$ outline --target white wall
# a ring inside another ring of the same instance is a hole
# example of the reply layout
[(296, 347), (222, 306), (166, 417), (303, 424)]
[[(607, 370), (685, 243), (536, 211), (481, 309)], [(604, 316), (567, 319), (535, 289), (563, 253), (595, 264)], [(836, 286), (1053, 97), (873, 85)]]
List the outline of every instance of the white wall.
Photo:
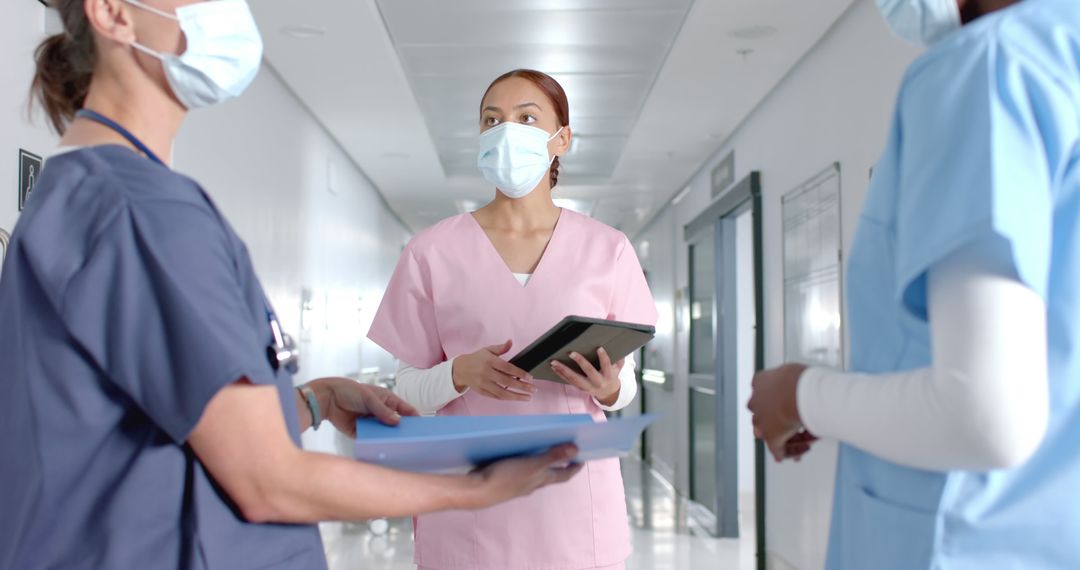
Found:
[[(176, 168), (201, 182), (250, 248), (257, 272), (286, 330), (302, 341), (300, 382), (322, 376), (351, 374), (375, 366), (384, 374), (396, 371), (394, 358), (364, 337), (409, 232), (386, 207), (373, 185), (292, 93), (272, 68), (266, 66), (243, 98), (218, 107), (192, 112), (179, 135), (175, 152)], [(329, 450), (334, 448), (332, 429), (304, 435), (306, 446)], [(301, 331), (301, 298), (303, 289), (311, 292), (311, 311), (305, 316), (306, 330)]]
[(689, 438), (685, 426), (688, 416), (688, 405), (685, 382), (680, 385), (678, 381), (686, 375), (679, 373), (686, 370), (686, 350), (678, 350), (676, 344), (680, 337), (684, 343), (688, 340), (686, 335), (687, 319), (676, 319), (676, 282), (675, 259), (681, 243), (681, 231), (677, 238), (674, 211), (670, 208), (662, 212), (636, 241), (639, 259), (647, 276), (659, 313), (655, 339), (647, 345), (644, 367), (662, 371), (669, 376), (669, 386), (663, 387), (649, 382), (643, 383), (647, 411), (662, 414), (646, 433), (651, 462), (654, 468), (680, 489), (688, 489), (688, 463), (685, 459), (689, 452)]
[(34, 72), (33, 51), (44, 38), (45, 10), (40, 3), (29, 0), (19, 0), (7, 3), (4, 15), (0, 20), (0, 229), (11, 231), (18, 217), (18, 150), (22, 148), (40, 156), (46, 155), (55, 145), (56, 138), (45, 126), (43, 120), (31, 121), (27, 111), (29, 89)]
[[(849, 250), (868, 181), (868, 173), (884, 145), (895, 96), (903, 71), (917, 52), (889, 35), (872, 1), (859, 0), (844, 14), (830, 31), (760, 105), (690, 182), (690, 193), (676, 205), (672, 205), (634, 240), (654, 242), (675, 240), (675, 289), (687, 286), (687, 249), (682, 239), (682, 227), (710, 205), (709, 172), (729, 150), (735, 149), (737, 181), (753, 171), (763, 172), (763, 243), (766, 347), (766, 364), (780, 365), (783, 354), (783, 320), (781, 196), (835, 162), (841, 163), (843, 248)], [(767, 472), (767, 540), (772, 565), (811, 569), (823, 567), (835, 469), (835, 444), (821, 443), (799, 464), (774, 465), (770, 460)], [(675, 439), (656, 443), (679, 451), (679, 463), (686, 464), (688, 433), (684, 397), (676, 396), (668, 413), (676, 420), (663, 435)], [(686, 394), (686, 330), (679, 330), (670, 346), (680, 348), (670, 358), (678, 362), (675, 394)], [(685, 469), (679, 469), (675, 483), (686, 490)], [(673, 301), (661, 297), (660, 303)]]

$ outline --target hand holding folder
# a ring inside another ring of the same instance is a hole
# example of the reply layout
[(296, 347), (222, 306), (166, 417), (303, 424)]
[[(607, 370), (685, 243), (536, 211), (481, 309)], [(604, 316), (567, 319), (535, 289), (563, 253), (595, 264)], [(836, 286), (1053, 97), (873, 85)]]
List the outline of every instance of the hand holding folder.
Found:
[(357, 420), (356, 459), (398, 469), (422, 472), (459, 472), (468, 471), (503, 458), (538, 454), (558, 444), (575, 443), (579, 449), (578, 462), (624, 455), (630, 451), (644, 429), (657, 418), (651, 414), (627, 418), (615, 418), (605, 422), (595, 422), (590, 415), (466, 416), (404, 417), (398, 427), (387, 426), (368, 418)]

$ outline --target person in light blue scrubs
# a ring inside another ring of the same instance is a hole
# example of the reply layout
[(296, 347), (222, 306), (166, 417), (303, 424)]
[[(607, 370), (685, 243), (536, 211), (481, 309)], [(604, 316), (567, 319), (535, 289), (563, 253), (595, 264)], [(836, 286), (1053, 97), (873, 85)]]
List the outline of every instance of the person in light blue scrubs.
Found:
[(388, 391), (341, 378), (324, 378), (293, 388), (296, 356), (264, 294), (245, 246), (199, 184), (172, 170), (167, 160), (186, 112), (237, 97), (254, 79), (262, 60), (262, 41), (244, 0), (52, 0), (66, 30), (39, 46), (34, 93), (62, 137), (60, 150), (49, 159), (12, 236), (0, 284), (0, 570), (72, 569), (157, 570), (319, 569), (327, 567), (316, 522), (405, 516), (447, 509), (480, 509), (571, 478), (580, 467), (563, 467), (577, 451), (563, 445), (540, 456), (506, 461), (469, 475), (441, 476), (398, 472), (300, 448), (299, 434), (326, 419), (344, 433), (355, 433), (356, 418), (370, 415), (392, 425), (416, 411)]
[(882, 12), (896, 34), (931, 46), (905, 74), (885, 152), (875, 169), (849, 259), (847, 293), (851, 348), (849, 373), (789, 364), (757, 374), (750, 404), (756, 430), (778, 461), (803, 455), (819, 437), (841, 441), (826, 567), (833, 569), (1080, 569), (1080, 3), (1074, 0), (877, 0)]

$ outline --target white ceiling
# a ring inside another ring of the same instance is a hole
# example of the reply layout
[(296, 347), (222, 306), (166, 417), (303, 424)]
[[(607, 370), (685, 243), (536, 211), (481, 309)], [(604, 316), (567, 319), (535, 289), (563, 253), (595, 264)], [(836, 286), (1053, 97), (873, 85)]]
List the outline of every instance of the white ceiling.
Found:
[(276, 70), (375, 183), (391, 205), (414, 230), (490, 198), (494, 190), (475, 172), (475, 158), (480, 96), (494, 77), (516, 67), (531, 67), (553, 74), (567, 91), (577, 148), (566, 160), (556, 195), (631, 234), (678, 190), (854, 0), (432, 0), (306, 0), (302, 2), (257, 2), (252, 5), (265, 37), (267, 58)]
[(476, 162), (480, 99), (492, 79), (513, 68), (542, 69), (561, 83), (568, 94), (571, 126), (577, 139), (573, 153), (563, 161), (564, 180), (592, 178), (602, 182), (612, 176), (644, 103), (685, 18), (692, 0), (637, 0), (630, 5), (614, 0), (543, 1), (470, 0), (454, 2), (442, 0), (378, 0), (378, 4), (448, 178), (464, 178), (463, 185), (478, 184)]

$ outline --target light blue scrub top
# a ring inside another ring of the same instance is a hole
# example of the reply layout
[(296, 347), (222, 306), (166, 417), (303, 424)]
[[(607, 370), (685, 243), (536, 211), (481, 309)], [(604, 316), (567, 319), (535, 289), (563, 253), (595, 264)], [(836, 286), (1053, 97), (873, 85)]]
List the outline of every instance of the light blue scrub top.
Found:
[(117, 145), (71, 151), (50, 159), (16, 227), (0, 282), (0, 570), (60, 569), (161, 570), (319, 569), (327, 567), (315, 525), (249, 524), (185, 443), (210, 399), (224, 386), (242, 378), (278, 388), (285, 422), (293, 441), (299, 443), (298, 421), (291, 375), (271, 368), (266, 351), (271, 341), (264, 294), (243, 244), (196, 182)]
[(844, 444), (840, 451), (827, 567), (833, 569), (999, 569), (1080, 568), (1080, 164), (1080, 3), (1075, 0), (1029, 0), (979, 19), (948, 37), (911, 66), (903, 82), (887, 148), (874, 173), (848, 266), (848, 297), (852, 344), (851, 369), (861, 373), (883, 373), (921, 368), (931, 364), (926, 285), (927, 270), (954, 251), (977, 240), (999, 236), (1011, 244), (1016, 275), (1047, 301), (1051, 411), (1049, 429), (1037, 454), (1020, 468), (987, 472), (930, 472), (902, 467)]

